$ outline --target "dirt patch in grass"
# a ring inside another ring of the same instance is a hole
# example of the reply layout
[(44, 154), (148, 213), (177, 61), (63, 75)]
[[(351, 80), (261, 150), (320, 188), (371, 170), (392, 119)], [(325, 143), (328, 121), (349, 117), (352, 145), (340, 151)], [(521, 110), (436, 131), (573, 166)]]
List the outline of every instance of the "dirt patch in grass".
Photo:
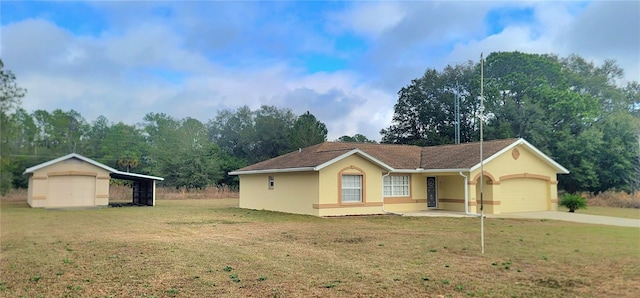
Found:
[(9, 297), (25, 296), (156, 297), (376, 297), (397, 296), (418, 297), (433, 296), (472, 297), (563, 297), (570, 296), (635, 297), (640, 291), (640, 258), (637, 246), (640, 236), (637, 229), (540, 220), (486, 219), (486, 254), (479, 253), (479, 219), (383, 216), (324, 218), (236, 208), (238, 199), (216, 200), (160, 200), (154, 208), (106, 208), (86, 210), (48, 210), (23, 208), (21, 204), (2, 202), (1, 214), (0, 296)]

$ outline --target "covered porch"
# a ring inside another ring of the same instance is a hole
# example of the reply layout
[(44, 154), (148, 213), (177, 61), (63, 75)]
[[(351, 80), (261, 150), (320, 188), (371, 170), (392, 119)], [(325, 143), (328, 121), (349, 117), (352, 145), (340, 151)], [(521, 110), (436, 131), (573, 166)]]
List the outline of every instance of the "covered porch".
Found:
[[(469, 172), (456, 171), (444, 172), (435, 172), (418, 171), (411, 173), (394, 173), (390, 175), (401, 180), (407, 179), (409, 182), (409, 193), (404, 196), (385, 196), (384, 200), (385, 210), (395, 212), (412, 212), (435, 211), (439, 210), (466, 213), (476, 213), (476, 199), (479, 195), (473, 195), (476, 190), (475, 183), (469, 181)], [(487, 197), (487, 189), (485, 189), (485, 200)]]

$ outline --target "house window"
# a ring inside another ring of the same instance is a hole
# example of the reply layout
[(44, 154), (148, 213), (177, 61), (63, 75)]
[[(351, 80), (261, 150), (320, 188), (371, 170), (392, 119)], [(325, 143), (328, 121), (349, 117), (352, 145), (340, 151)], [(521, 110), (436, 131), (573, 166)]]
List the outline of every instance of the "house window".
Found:
[(275, 181), (274, 176), (268, 176), (268, 188), (269, 190), (273, 190), (274, 189)]
[(362, 202), (362, 175), (342, 175), (342, 202)]
[(383, 181), (384, 197), (389, 197), (410, 196), (410, 176), (385, 176)]

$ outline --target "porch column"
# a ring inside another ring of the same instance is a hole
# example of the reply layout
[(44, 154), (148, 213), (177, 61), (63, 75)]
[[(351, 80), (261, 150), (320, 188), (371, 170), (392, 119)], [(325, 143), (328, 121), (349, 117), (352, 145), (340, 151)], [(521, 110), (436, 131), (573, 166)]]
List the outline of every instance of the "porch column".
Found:
[(477, 213), (477, 207), (476, 188), (476, 184), (478, 184), (474, 181), (468, 181), (468, 195), (467, 193), (469, 200), (468, 204), (469, 204), (468, 210), (469, 208), (469, 213)]

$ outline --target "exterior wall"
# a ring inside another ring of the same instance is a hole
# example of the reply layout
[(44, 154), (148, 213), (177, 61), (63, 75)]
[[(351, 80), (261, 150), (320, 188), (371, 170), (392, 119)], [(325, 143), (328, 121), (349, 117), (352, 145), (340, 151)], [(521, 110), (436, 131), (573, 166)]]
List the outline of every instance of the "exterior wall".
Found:
[(28, 200), (30, 206), (36, 208), (42, 208), (46, 207), (47, 203), (48, 181), (48, 177), (45, 172), (40, 174), (36, 173), (29, 176), (29, 186), (28, 195), (30, 200)]
[[(34, 179), (33, 175), (31, 173), (28, 178), (28, 202), (29, 206), (36, 208), (45, 207), (46, 203), (45, 199), (46, 197), (46, 193), (42, 194), (41, 194), (36, 193), (35, 197), (34, 194), (34, 185), (36, 184), (40, 185), (43, 179)], [(39, 190), (40, 189), (43, 190), (47, 190), (46, 185), (44, 186), (40, 186)], [(46, 177), (45, 180), (46, 182)]]
[(110, 183), (110, 177), (108, 172), (106, 175), (98, 175), (96, 178), (96, 195), (95, 206), (107, 206), (109, 203), (110, 186), (109, 181)]
[[(313, 209), (313, 204), (318, 202), (318, 172), (292, 172), (290, 173), (256, 174), (248, 175), (240, 175), (240, 192), (239, 207), (252, 209), (277, 211), (301, 214), (319, 215), (318, 209)], [(273, 189), (269, 189), (269, 176), (274, 176), (274, 185)]]
[(430, 176), (432, 175), (411, 174), (411, 197), (415, 200), (419, 200), (418, 204), (424, 204), (423, 209), (425, 209), (427, 205), (426, 199), (427, 197), (426, 181), (426, 177)]
[[(31, 207), (74, 207), (103, 206), (108, 205), (109, 193), (109, 172), (103, 169), (77, 159), (72, 158), (37, 170), (29, 176), (29, 182), (28, 201)], [(75, 193), (88, 195), (92, 196), (84, 200), (79, 200), (72, 195), (68, 196), (66, 195)], [(90, 183), (91, 193), (87, 194), (89, 188), (84, 183)], [(76, 183), (78, 179), (84, 181), (81, 183)], [(55, 176), (58, 179), (50, 179)]]
[[(540, 210), (539, 206), (543, 204), (547, 206), (545, 210), (557, 210), (557, 175), (554, 168), (550, 166), (524, 145), (519, 145), (490, 161), (484, 165), (485, 177), (484, 195), (485, 213), (494, 214), (511, 211)], [(479, 197), (480, 191), (479, 182), (480, 170), (478, 168), (470, 174), (473, 178), (469, 180), (469, 192), (470, 202), (476, 205), (473, 212), (479, 212)], [(523, 195), (518, 203), (505, 200), (514, 200), (514, 189), (519, 189)], [(509, 183), (505, 188), (501, 185)], [(543, 199), (545, 202), (538, 201)]]
[(461, 212), (465, 212), (465, 205), (464, 207), (465, 199), (465, 189), (464, 178), (458, 174), (456, 175), (438, 176), (438, 209), (442, 209)]
[[(312, 207), (317, 209), (320, 216), (333, 216), (348, 215), (371, 214), (380, 214), (384, 213), (382, 206), (382, 181), (383, 169), (358, 155), (354, 154), (332, 164), (322, 169), (319, 173), (318, 203)], [(341, 179), (341, 174), (354, 174), (363, 176), (362, 195), (362, 202), (352, 203), (343, 203), (341, 199), (341, 194), (342, 190)]]

